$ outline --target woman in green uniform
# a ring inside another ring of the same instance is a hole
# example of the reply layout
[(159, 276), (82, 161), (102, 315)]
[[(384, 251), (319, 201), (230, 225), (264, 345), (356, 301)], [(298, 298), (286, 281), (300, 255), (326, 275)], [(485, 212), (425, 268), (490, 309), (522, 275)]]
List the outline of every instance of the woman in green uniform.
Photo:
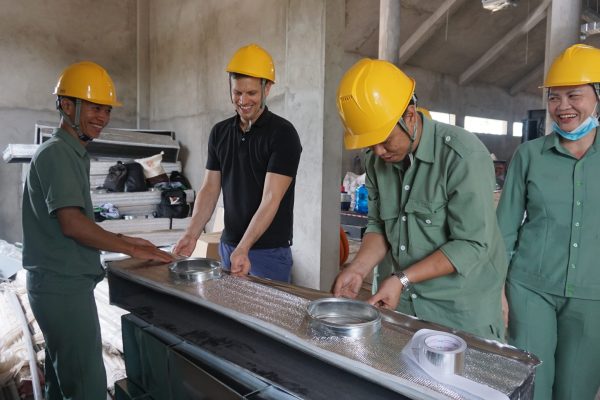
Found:
[(522, 144), (517, 150), (512, 160), (497, 211), (500, 226), (510, 260), (506, 289), (509, 306), (509, 343), (538, 355), (543, 362), (536, 372), (535, 400), (562, 399), (593, 399), (600, 382), (600, 267), (598, 260), (600, 253), (600, 178), (600, 144), (597, 139), (598, 103), (600, 96), (600, 50), (586, 45), (574, 45), (563, 52), (552, 64), (544, 83), (548, 93), (548, 114), (552, 121), (553, 133)]

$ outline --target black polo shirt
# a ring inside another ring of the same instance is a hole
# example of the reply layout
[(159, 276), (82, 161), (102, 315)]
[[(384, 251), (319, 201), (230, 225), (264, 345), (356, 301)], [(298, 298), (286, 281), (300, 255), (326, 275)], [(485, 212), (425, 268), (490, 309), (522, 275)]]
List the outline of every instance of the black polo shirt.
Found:
[(238, 115), (217, 123), (213, 128), (209, 137), (208, 154), (206, 169), (220, 171), (225, 213), (224, 219), (225, 227), (221, 240), (232, 245), (237, 245), (243, 236), (261, 201), (267, 172), (276, 173), (294, 178), (289, 187), (270, 226), (252, 248), (265, 248), (286, 247), (292, 245), (293, 227), (293, 214), (295, 179), (302, 149), (298, 134), (290, 122), (274, 114), (266, 108), (251, 128), (250, 132), (241, 131)]

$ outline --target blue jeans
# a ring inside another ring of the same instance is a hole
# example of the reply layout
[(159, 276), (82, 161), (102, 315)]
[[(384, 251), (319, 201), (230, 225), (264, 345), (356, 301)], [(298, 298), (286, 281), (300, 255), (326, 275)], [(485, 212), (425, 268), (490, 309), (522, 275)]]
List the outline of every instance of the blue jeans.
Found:
[[(293, 262), (290, 247), (277, 247), (279, 248), (255, 249), (251, 249), (248, 256), (251, 264), (250, 275), (289, 283), (291, 280), (291, 270)], [(231, 254), (236, 247), (220, 241), (219, 252), (221, 258), (221, 262), (224, 269), (229, 270), (231, 266), (230, 259)]]

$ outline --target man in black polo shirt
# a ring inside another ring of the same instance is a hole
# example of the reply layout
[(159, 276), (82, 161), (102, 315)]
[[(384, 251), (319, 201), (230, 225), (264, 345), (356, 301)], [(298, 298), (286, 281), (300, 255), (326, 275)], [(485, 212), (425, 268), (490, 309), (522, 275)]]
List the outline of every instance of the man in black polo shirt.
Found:
[(220, 252), (223, 265), (236, 275), (253, 275), (286, 282), (290, 282), (292, 262), (291, 249), (293, 229), (293, 211), (295, 178), (302, 149), (297, 132), (291, 123), (269, 111), (265, 102), (275, 78), (274, 66), (271, 56), (259, 46), (252, 44), (239, 49), (230, 60), (226, 70), (229, 74), (230, 92), (236, 115), (215, 125), (210, 134), (204, 182), (196, 198), (191, 222), (182, 238), (175, 244), (174, 253), (189, 256), (194, 250), (197, 240), (213, 212), (222, 187), (225, 213), (225, 228), (221, 237)]

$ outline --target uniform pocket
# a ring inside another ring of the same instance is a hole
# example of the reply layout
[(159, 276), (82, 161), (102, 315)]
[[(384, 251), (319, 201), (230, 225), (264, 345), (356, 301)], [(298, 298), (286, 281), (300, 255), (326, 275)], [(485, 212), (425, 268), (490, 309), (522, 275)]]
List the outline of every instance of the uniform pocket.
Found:
[(439, 228), (445, 224), (447, 211), (446, 207), (447, 203), (445, 202), (428, 202), (411, 199), (409, 199), (406, 204), (405, 208), (405, 212), (413, 217), (418, 224), (424, 228)]
[(430, 251), (435, 250), (448, 241), (447, 216), (446, 202), (428, 202), (409, 199), (406, 204), (404, 210), (406, 214), (408, 227), (408, 236), (410, 240), (411, 246)]

